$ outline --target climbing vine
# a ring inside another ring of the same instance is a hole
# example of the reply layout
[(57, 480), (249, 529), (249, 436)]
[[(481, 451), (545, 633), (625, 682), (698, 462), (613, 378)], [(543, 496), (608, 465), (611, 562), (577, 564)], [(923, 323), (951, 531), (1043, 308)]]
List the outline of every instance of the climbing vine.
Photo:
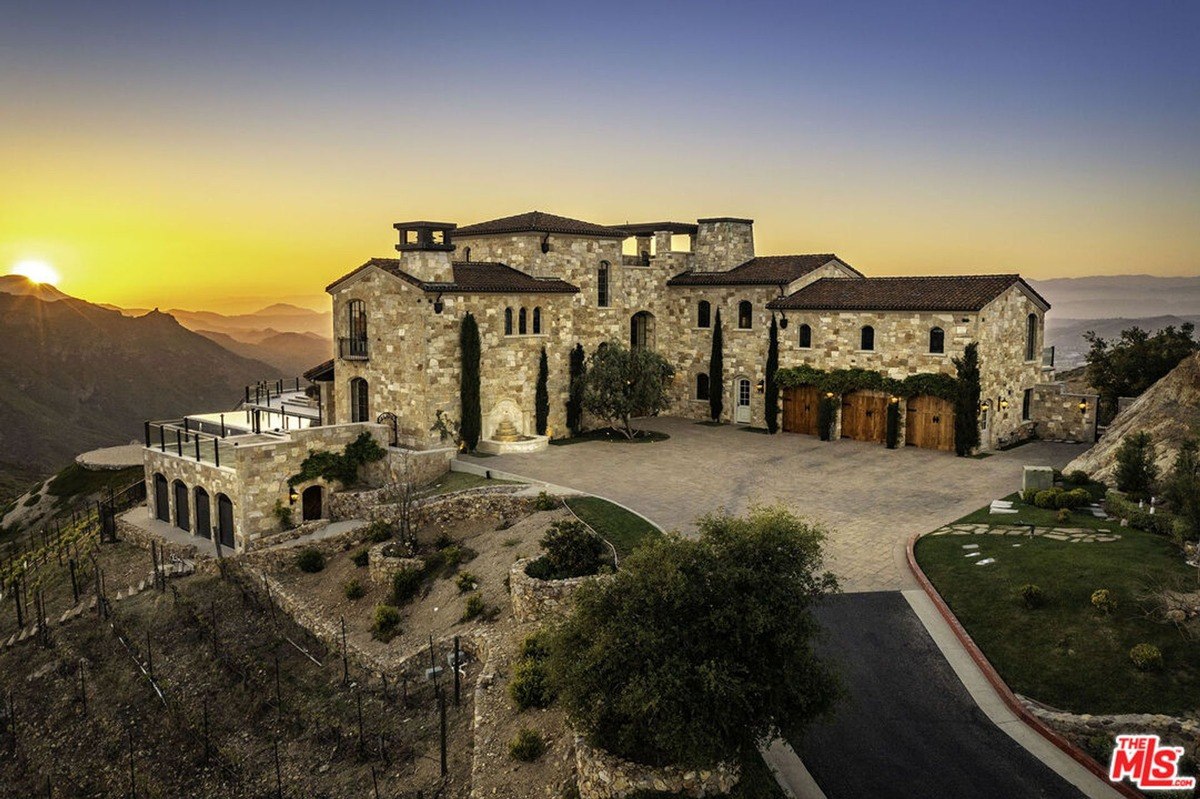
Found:
[(801, 386), (812, 386), (823, 392), (843, 395), (859, 390), (877, 390), (901, 397), (929, 395), (952, 401), (959, 395), (959, 382), (955, 377), (940, 373), (917, 373), (900, 380), (890, 378), (879, 372), (860, 368), (825, 370), (806, 365), (777, 370), (775, 377), (776, 382), (782, 388), (791, 388)]
[(341, 452), (329, 451), (311, 451), (301, 464), (300, 471), (287, 479), (289, 487), (317, 478), (339, 482), (344, 486), (353, 485), (357, 480), (359, 468), (368, 463), (381, 460), (387, 453), (369, 433), (362, 432), (356, 440), (346, 445)]

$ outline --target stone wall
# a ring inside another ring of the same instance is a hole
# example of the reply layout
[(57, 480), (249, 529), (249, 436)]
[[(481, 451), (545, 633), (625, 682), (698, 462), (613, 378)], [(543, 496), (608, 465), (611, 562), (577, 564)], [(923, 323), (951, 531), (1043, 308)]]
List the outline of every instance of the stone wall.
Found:
[[(1036, 421), (1036, 430), (1038, 437), (1048, 440), (1062, 440), (1092, 444), (1095, 440), (1099, 395), (1066, 392), (1064, 383), (1056, 382), (1041, 385), (1032, 390), (1031, 418)], [(1085, 407), (1081, 411), (1081, 402)]]
[(553, 616), (564, 616), (569, 612), (575, 594), (582, 585), (604, 579), (606, 575), (596, 575), (557, 580), (545, 580), (532, 577), (526, 573), (526, 568), (536, 558), (524, 558), (513, 563), (509, 572), (510, 599), (515, 618), (520, 622), (535, 621)]
[(639, 791), (653, 791), (670, 794), (680, 794), (691, 797), (707, 797), (728, 794), (736, 785), (740, 777), (740, 769), (734, 764), (722, 763), (710, 769), (683, 769), (675, 767), (652, 767), (623, 760), (589, 744), (582, 736), (577, 735), (575, 739), (576, 767), (580, 799), (619, 799)]
[(755, 256), (752, 220), (725, 218), (699, 219), (693, 246), (695, 258), (695, 267), (697, 271), (724, 271), (739, 265)]
[[(1044, 311), (1018, 286), (1014, 285), (980, 312), (976, 336), (979, 346), (982, 400), (988, 407), (986, 427), (981, 427), (981, 450), (993, 449), (1023, 438), (1026, 421), (1022, 417), (1022, 405), (1024, 390), (1049, 381), (1050, 373), (1043, 369), (1041, 356), (1044, 343)], [(1025, 360), (1027, 316), (1032, 313), (1038, 318), (1033, 360)], [(1032, 421), (1040, 421), (1035, 414)]]
[[(485, 487), (419, 500), (414, 503), (414, 523), (421, 524), (435, 520), (442, 523), (450, 523), (483, 516), (511, 516), (526, 515), (534, 511), (537, 498), (512, 496), (523, 486), (502, 486)], [(356, 519), (394, 523), (399, 519), (400, 505), (392, 501), (388, 488), (335, 493), (331, 500), (331, 512), (335, 520)]]
[(368, 552), (368, 566), (369, 576), (372, 581), (379, 584), (390, 585), (394, 576), (398, 573), (406, 571), (422, 571), (425, 566), (425, 561), (419, 558), (402, 557), (385, 554), (385, 550), (395, 542), (383, 542), (371, 546)]

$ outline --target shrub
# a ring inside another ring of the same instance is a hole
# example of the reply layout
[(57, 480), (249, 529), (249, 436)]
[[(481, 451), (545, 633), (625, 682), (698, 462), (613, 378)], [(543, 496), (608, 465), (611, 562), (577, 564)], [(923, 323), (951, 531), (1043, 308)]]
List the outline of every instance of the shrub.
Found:
[(356, 600), (362, 598), (365, 594), (365, 589), (361, 582), (356, 578), (352, 578), (344, 584), (343, 590), (345, 597), (350, 600)]
[(521, 728), (509, 744), (509, 754), (515, 759), (526, 762), (531, 762), (538, 759), (545, 752), (545, 743), (540, 733), (529, 728)]
[(479, 578), (470, 572), (464, 571), (457, 575), (456, 584), (460, 594), (475, 590), (479, 584)]
[(293, 528), (293, 520), (291, 507), (284, 505), (281, 500), (277, 499), (273, 509), (273, 513), (280, 526), (280, 530), (289, 530)]
[(451, 543), (440, 548), (425, 558), (426, 566), (426, 572), (432, 575), (446, 575), (454, 572), (460, 564), (469, 559), (467, 550), (456, 544)]
[(381, 641), (386, 642), (398, 635), (401, 616), (399, 609), (393, 605), (376, 605), (371, 631), (374, 638)]
[(466, 622), (476, 618), (484, 614), (486, 607), (482, 594), (476, 592), (467, 597), (463, 614), (460, 618), (460, 622)]
[(1070, 509), (1063, 507), (1058, 510), (1056, 516), (1056, 521), (1060, 524), (1064, 524), (1069, 523), (1072, 517)]
[(1038, 489), (1032, 488), (1026, 488), (1021, 493), (1021, 498), (1024, 503), (1030, 505), (1035, 505), (1035, 500), (1038, 493)]
[(369, 525), (366, 532), (366, 540), (371, 543), (382, 543), (389, 540), (393, 537), (390, 525), (381, 520), (377, 520)]
[(1091, 493), (1085, 488), (1075, 488), (1061, 495), (1066, 498), (1067, 503), (1064, 507), (1075, 509), (1087, 506), (1091, 503), (1092, 499)]
[(607, 544), (594, 532), (580, 521), (560, 519), (552, 523), (540, 542), (545, 552), (541, 557), (527, 566), (527, 574), (538, 579), (565, 579), (596, 574), (607, 557)]
[(304, 548), (297, 556), (296, 562), (299, 569), (304, 572), (309, 573), (314, 573), (322, 571), (325, 566), (325, 556), (320, 550), (312, 547)]
[(1148, 498), (1158, 474), (1158, 470), (1155, 460), (1155, 449), (1150, 435), (1144, 431), (1128, 435), (1122, 441), (1117, 451), (1117, 463), (1115, 474), (1117, 488), (1136, 500)]
[(1076, 486), (1086, 486), (1091, 482), (1088, 474), (1081, 470), (1074, 470), (1064, 475), (1064, 482)]
[(559, 501), (555, 498), (545, 491), (541, 491), (538, 495), (535, 501), (535, 509), (539, 511), (547, 511), (556, 509), (559, 505)]
[(392, 580), (391, 602), (397, 606), (402, 606), (412, 600), (420, 590), (425, 578), (424, 571), (416, 569), (405, 569), (394, 573)]
[(528, 658), (516, 662), (509, 685), (509, 694), (520, 711), (533, 707), (546, 708), (554, 701), (555, 693), (551, 685), (546, 666), (542, 661)]
[(1117, 608), (1117, 603), (1115, 598), (1108, 589), (1098, 589), (1091, 594), (1091, 604), (1098, 610), (1105, 614), (1110, 614)]
[(1140, 643), (1131, 648), (1129, 655), (1132, 662), (1139, 671), (1148, 671), (1161, 669), (1163, 665), (1163, 658), (1160, 650), (1154, 645), (1147, 643)]
[(1034, 584), (1025, 584), (1020, 588), (1018, 592), (1021, 599), (1026, 608), (1031, 609), (1036, 609), (1042, 607), (1046, 602), (1044, 593), (1040, 587)]
[(360, 567), (366, 567), (369, 563), (369, 549), (363, 548), (352, 555), (351, 559), (355, 566)]
[(540, 631), (532, 634), (525, 638), (521, 645), (518, 656), (522, 659), (545, 660), (549, 653), (549, 648), (548, 637), (546, 633)]
[(1063, 491), (1058, 488), (1039, 490), (1035, 496), (1034, 504), (1039, 508), (1048, 509), (1053, 509), (1057, 507), (1057, 498)]

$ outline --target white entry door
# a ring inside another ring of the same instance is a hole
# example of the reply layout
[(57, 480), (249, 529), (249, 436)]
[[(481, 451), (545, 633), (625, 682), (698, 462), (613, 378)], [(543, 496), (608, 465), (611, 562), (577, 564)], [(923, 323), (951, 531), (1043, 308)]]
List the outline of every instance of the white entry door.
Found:
[(740, 378), (736, 381), (735, 390), (736, 388), (735, 423), (744, 424), (749, 424), (751, 421), (751, 410), (750, 405), (751, 389), (751, 385), (749, 380), (745, 378)]

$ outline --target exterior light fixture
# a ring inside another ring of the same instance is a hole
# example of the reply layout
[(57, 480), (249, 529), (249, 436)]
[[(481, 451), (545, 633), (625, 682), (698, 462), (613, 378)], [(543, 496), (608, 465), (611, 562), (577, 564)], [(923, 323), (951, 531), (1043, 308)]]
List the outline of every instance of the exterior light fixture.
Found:
[(1078, 405), (1080, 412), (1085, 414), (1088, 408), (1088, 404), (1086, 400), (1081, 400)]
[(292, 488), (289, 493), (289, 504), (295, 504), (299, 497), (298, 493)]
[(786, 329), (788, 326), (788, 320), (785, 313), (781, 313), (779, 323), (779, 327), (782, 329)]
[(1007, 409), (1009, 405), (1007, 399), (1001, 399), (999, 403), (1000, 408), (1003, 409)]
[(765, 383), (764, 379), (760, 378), (756, 384), (756, 393), (763, 394), (765, 389)]
[(898, 396), (891, 396), (890, 399), (890, 403), (893, 404), (898, 404), (900, 399)]
[(440, 292), (435, 299), (433, 305), (434, 310), (436, 314), (441, 314), (444, 309), (444, 303), (442, 299), (442, 295)]
[(825, 395), (827, 399), (828, 398), (832, 398), (835, 396), (833, 391), (827, 391)]

